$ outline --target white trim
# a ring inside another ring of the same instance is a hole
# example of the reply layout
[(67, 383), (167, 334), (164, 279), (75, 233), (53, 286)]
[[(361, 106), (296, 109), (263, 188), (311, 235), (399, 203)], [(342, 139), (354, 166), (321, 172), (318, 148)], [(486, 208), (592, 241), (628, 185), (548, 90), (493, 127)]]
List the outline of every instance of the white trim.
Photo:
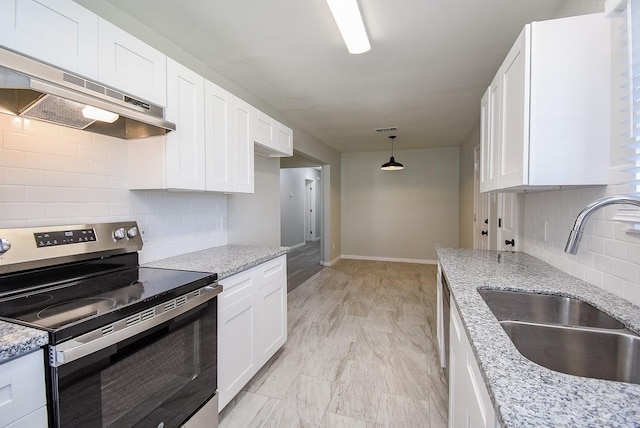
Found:
[(303, 243), (296, 244), (292, 246), (289, 247), (290, 251), (304, 246), (306, 245), (306, 242), (301, 242)]
[(338, 262), (342, 258), (339, 256), (329, 262), (321, 262), (322, 265), (326, 267), (328, 267), (332, 266)]
[(411, 259), (399, 258), (377, 257), (368, 256), (348, 255), (341, 255), (341, 258), (346, 259), (377, 261), (393, 262), (404, 263), (427, 264), (431, 264), (436, 265), (438, 260)]

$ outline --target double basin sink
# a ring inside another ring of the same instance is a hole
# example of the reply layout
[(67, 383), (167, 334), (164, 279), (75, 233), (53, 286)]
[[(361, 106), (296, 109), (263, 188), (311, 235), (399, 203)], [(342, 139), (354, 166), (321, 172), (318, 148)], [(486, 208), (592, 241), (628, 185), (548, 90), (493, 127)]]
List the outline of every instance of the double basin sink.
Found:
[(586, 302), (575, 298), (535, 293), (489, 289), (478, 289), (479, 293), (485, 301), (515, 346), (522, 355), (532, 361), (551, 370), (579, 376), (640, 384), (640, 337), (615, 319)]

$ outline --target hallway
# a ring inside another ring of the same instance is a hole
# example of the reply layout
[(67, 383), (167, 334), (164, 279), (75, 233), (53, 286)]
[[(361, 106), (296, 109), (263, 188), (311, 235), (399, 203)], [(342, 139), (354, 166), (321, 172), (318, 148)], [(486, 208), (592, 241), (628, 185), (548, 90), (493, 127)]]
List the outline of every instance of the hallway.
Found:
[(305, 245), (297, 248), (287, 253), (287, 291), (290, 292), (310, 278), (325, 267), (320, 264), (321, 258), (321, 239), (314, 241), (307, 241)]
[(288, 315), (289, 337), (285, 345), (221, 413), (220, 428), (269, 427), (446, 427), (449, 389), (439, 364), (435, 334), (436, 312), (436, 268), (432, 265), (343, 260), (334, 266), (325, 268), (288, 294)]

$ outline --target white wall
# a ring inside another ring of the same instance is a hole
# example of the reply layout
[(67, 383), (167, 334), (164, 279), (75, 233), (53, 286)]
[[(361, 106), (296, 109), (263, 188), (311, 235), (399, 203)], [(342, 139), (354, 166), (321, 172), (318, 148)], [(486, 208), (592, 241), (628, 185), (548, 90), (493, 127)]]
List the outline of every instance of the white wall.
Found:
[(321, 221), (322, 203), (321, 205), (322, 190), (319, 179), (320, 177), (320, 170), (313, 168), (286, 168), (280, 170), (280, 199), (281, 245), (286, 246), (294, 246), (304, 244), (306, 240), (305, 233), (304, 216), (306, 184), (305, 180), (311, 178), (315, 182), (316, 220), (314, 228), (314, 234), (315, 238), (321, 238)]
[(361, 258), (421, 262), (432, 262), (436, 260), (435, 245), (454, 247), (458, 245), (459, 148), (455, 148), (400, 150), (395, 152), (396, 160), (404, 164), (405, 169), (401, 171), (382, 171), (379, 166), (388, 160), (388, 153), (380, 152), (350, 153), (342, 155), (342, 256), (346, 258)]
[(0, 113), (0, 228), (77, 224), (131, 220), (147, 225), (148, 239), (139, 255), (142, 263), (227, 243), (227, 232), (222, 229), (222, 222), (227, 213), (227, 196), (218, 194), (186, 193), (159, 191), (127, 191), (127, 141), (35, 121), (27, 121)]

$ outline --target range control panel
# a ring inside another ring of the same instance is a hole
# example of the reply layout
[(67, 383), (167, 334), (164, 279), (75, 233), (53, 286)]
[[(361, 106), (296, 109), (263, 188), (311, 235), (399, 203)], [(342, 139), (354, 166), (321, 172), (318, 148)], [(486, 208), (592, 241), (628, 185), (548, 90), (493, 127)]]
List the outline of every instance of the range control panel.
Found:
[(141, 250), (143, 243), (135, 220), (123, 222), (49, 226), (7, 229), (0, 229), (0, 275), (8, 273), (95, 258), (103, 258), (118, 254), (137, 252)]
[(96, 236), (95, 231), (92, 227), (91, 229), (71, 230), (46, 232), (37, 232), (33, 234), (36, 241), (37, 247), (46, 247), (58, 245), (63, 245), (87, 242), (96, 241)]

